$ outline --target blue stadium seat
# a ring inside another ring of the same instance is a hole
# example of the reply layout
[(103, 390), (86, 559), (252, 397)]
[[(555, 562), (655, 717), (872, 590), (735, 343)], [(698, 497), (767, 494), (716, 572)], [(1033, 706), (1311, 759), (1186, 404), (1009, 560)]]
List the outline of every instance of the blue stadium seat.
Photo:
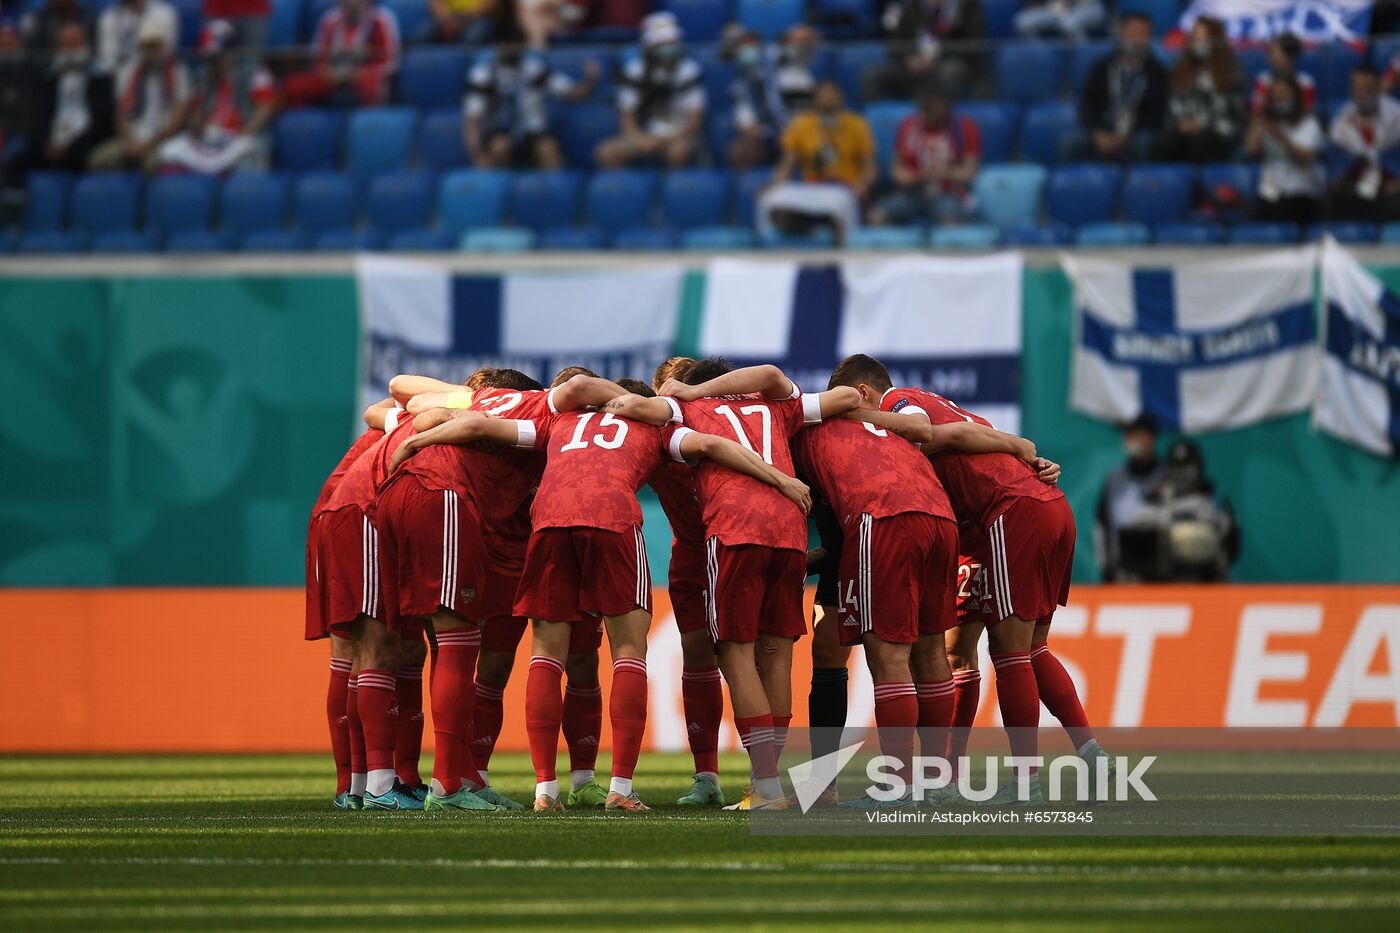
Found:
[(1054, 170), (1050, 177), (1046, 197), (1047, 214), (1052, 220), (1073, 226), (1110, 221), (1116, 211), (1122, 172), (1115, 166), (1092, 164), (1061, 166)]
[(388, 173), (375, 177), (370, 183), (366, 200), (366, 215), (372, 226), (389, 234), (427, 227), (433, 210), (436, 191), (436, 179), (431, 173), (411, 170)]
[(915, 110), (912, 104), (889, 102), (879, 102), (868, 106), (865, 111), (865, 117), (869, 125), (875, 143), (880, 171), (888, 173), (893, 160), (897, 130), (900, 123)]
[(1400, 244), (1400, 222), (1385, 223), (1381, 228), (1379, 241), (1383, 244), (1388, 245), (1395, 245)]
[(660, 9), (674, 13), (685, 35), (686, 40), (690, 42), (701, 42), (719, 39), (724, 27), (732, 18), (732, 6), (730, 0), (663, 0)]
[(552, 227), (573, 225), (577, 219), (581, 185), (578, 174), (568, 171), (551, 172), (521, 172), (514, 175), (510, 195), (510, 213), (515, 223), (538, 231)]
[(644, 227), (650, 224), (657, 183), (656, 173), (634, 170), (600, 172), (595, 174), (589, 182), (585, 196), (585, 211), (589, 224), (611, 235), (628, 228)]
[(388, 240), (388, 249), (397, 252), (430, 252), (455, 250), (460, 239), (448, 231), (423, 228), (414, 228), (393, 233)]
[(812, 22), (820, 25), (822, 34), (829, 39), (849, 39), (873, 36), (878, 32), (879, 4), (874, 0), (812, 0), (809, 16)]
[(1123, 191), (1123, 211), (1125, 219), (1155, 226), (1179, 219), (1192, 208), (1195, 182), (1195, 170), (1189, 165), (1135, 165), (1128, 172)]
[(577, 166), (594, 167), (594, 153), (598, 143), (619, 133), (619, 118), (616, 105), (587, 101), (572, 106), (567, 109), (558, 125), (560, 145), (568, 164)]
[(737, 134), (731, 111), (726, 109), (716, 110), (708, 110), (705, 118), (706, 124), (706, 143), (714, 165), (727, 165), (729, 148)]
[(682, 230), (705, 226), (715, 226), (723, 224), (728, 214), (729, 201), (728, 176), (724, 171), (698, 170), (671, 171), (663, 181), (661, 196), (661, 212), (664, 223)]
[(968, 224), (962, 225), (936, 227), (930, 232), (929, 245), (936, 249), (989, 250), (998, 247), (1002, 240), (1001, 230), (996, 226), (985, 224)]
[(1378, 229), (1376, 224), (1357, 222), (1334, 222), (1310, 225), (1306, 231), (1305, 238), (1309, 241), (1319, 240), (1328, 233), (1341, 243), (1359, 245), (1375, 244), (1378, 239)]
[(536, 232), (527, 229), (513, 228), (484, 228), (465, 231), (461, 239), (460, 248), (466, 252), (507, 253), (526, 252), (534, 248), (536, 241)]
[(616, 91), (616, 58), (612, 50), (604, 45), (552, 47), (548, 53), (548, 61), (552, 69), (563, 74), (576, 81), (582, 81), (587, 63), (591, 61), (596, 62), (600, 71), (598, 83), (590, 99), (610, 103)]
[(1120, 16), (1129, 13), (1140, 13), (1149, 16), (1153, 23), (1153, 34), (1161, 37), (1177, 27), (1182, 5), (1178, 0), (1120, 0), (1119, 8)]
[(613, 237), (612, 244), (615, 249), (631, 251), (663, 251), (677, 249), (680, 240), (674, 230), (653, 228), (633, 228), (620, 231)]
[(1044, 166), (1028, 164), (993, 165), (982, 167), (975, 180), (974, 189), (981, 216), (986, 221), (1001, 227), (1008, 227), (1034, 224), (1039, 217), (1042, 197), (1048, 173)]
[(301, 30), (303, 22), (303, 0), (273, 0), (269, 26), (268, 45), (274, 48), (282, 48), (295, 46), (301, 43)]
[(301, 231), (264, 229), (251, 232), (242, 237), (240, 246), (243, 252), (274, 253), (300, 252), (308, 248), (307, 238)]
[[(1350, 90), (1350, 73), (1362, 60), (1362, 54), (1346, 43), (1334, 42), (1314, 46), (1304, 50), (1297, 63), (1298, 70), (1312, 76), (1316, 82), (1319, 100), (1330, 100), (1347, 96)], [(1379, 65), (1384, 71), (1384, 62)]]
[(90, 244), (91, 252), (101, 254), (135, 254), (156, 252), (158, 248), (157, 240), (154, 234), (148, 231), (122, 230), (100, 233), (93, 237)]
[(1097, 62), (1114, 51), (1114, 45), (1111, 41), (1099, 40), (1090, 40), (1084, 42), (1076, 43), (1071, 46), (1069, 71), (1070, 91), (1074, 98), (1078, 100), (1090, 73)]
[(1061, 224), (1050, 223), (1042, 225), (1025, 225), (1009, 228), (1004, 231), (1004, 239), (1007, 246), (1034, 247), (1054, 247), (1068, 245), (1073, 242), (1073, 233), (1071, 229)]
[(442, 179), (438, 199), (439, 221), (443, 228), (458, 234), (468, 229), (500, 226), (503, 220), (510, 175), (504, 172), (464, 169), (451, 172)]
[(419, 41), (429, 23), (430, 17), (427, 0), (383, 0), (383, 5), (394, 12), (398, 21), (400, 35), (405, 43)]
[(87, 248), (88, 234), (78, 230), (61, 231), (57, 230), (27, 232), (22, 234), (16, 248), (17, 252), (23, 254), (69, 254), (82, 252)]
[(890, 227), (862, 227), (851, 231), (847, 241), (847, 248), (854, 250), (914, 250), (922, 248), (924, 244), (924, 232), (920, 227), (910, 226), (894, 226)]
[(757, 168), (738, 173), (735, 179), (734, 202), (734, 219), (740, 226), (749, 226), (755, 224), (755, 206), (758, 195), (772, 180), (773, 172), (770, 168)]
[(968, 117), (977, 125), (982, 145), (982, 163), (1009, 161), (1014, 154), (1020, 119), (1020, 107), (1011, 103), (999, 103), (980, 102), (961, 104), (953, 108), (956, 114)]
[(295, 109), (283, 113), (277, 120), (274, 130), (274, 151), (276, 164), (280, 167), (297, 171), (328, 169), (336, 167), (341, 149), (341, 136), (344, 122), (342, 115), (334, 111), (311, 109)]
[(72, 194), (71, 211), (73, 226), (88, 233), (129, 229), (135, 227), (138, 199), (142, 184), (138, 175), (124, 173), (91, 173), (78, 178)]
[(1246, 204), (1253, 200), (1257, 191), (1259, 175), (1259, 165), (1250, 163), (1213, 163), (1202, 166), (1200, 173), (1200, 181), (1203, 192), (1208, 196), (1217, 196), (1222, 188), (1233, 191), (1242, 204)]
[(1299, 230), (1296, 224), (1250, 222), (1236, 225), (1231, 228), (1227, 236), (1228, 242), (1234, 244), (1268, 245), (1291, 244), (1299, 242)]
[(188, 231), (201, 231), (209, 228), (213, 212), (215, 189), (214, 179), (197, 175), (169, 175), (155, 177), (146, 189), (145, 218), (146, 226), (163, 236)]
[[(1244, 74), (1247, 82), (1246, 87), (1251, 90), (1254, 82), (1258, 75), (1268, 70), (1267, 47), (1260, 45), (1243, 46), (1236, 49), (1236, 58), (1241, 70)], [(1169, 62), (1168, 67), (1170, 71), (1171, 64)]]
[(1016, 15), (1019, 11), (1022, 0), (981, 0), (984, 13), (986, 34), (989, 39), (1007, 39), (1015, 36), (1014, 21)]
[(1033, 105), (1026, 110), (1022, 130), (1022, 152), (1025, 159), (1045, 165), (1054, 165), (1059, 161), (1062, 140), (1079, 129), (1079, 118), (1075, 105), (1065, 102), (1050, 102)]
[(31, 232), (40, 232), (61, 230), (67, 222), (70, 195), (73, 185), (73, 176), (64, 172), (35, 172), (28, 175), (24, 230)]
[(821, 228), (808, 236), (790, 236), (779, 234), (775, 234), (759, 237), (759, 246), (766, 250), (795, 251), (825, 249), (833, 248), (835, 244), (831, 229)]
[(409, 48), (404, 54), (398, 74), (399, 95), (405, 104), (422, 109), (451, 107), (460, 103), (463, 92), (466, 64), (466, 54), (454, 47)]
[(356, 185), (347, 174), (335, 172), (315, 172), (303, 175), (297, 182), (293, 197), (293, 214), (299, 227), (314, 234), (354, 227), (357, 211)]
[(174, 8), (177, 15), (178, 25), (178, 44), (180, 49), (191, 49), (196, 46), (203, 19), (203, 0), (169, 0)]
[(303, 20), (301, 31), (307, 45), (314, 44), (315, 35), (318, 24), (325, 14), (338, 5), (339, 0), (303, 0)]
[(1225, 230), (1220, 224), (1212, 222), (1173, 222), (1160, 225), (1156, 228), (1154, 240), (1158, 245), (1169, 246), (1202, 246), (1223, 243), (1225, 239)]
[(538, 249), (545, 250), (581, 251), (600, 250), (606, 247), (607, 239), (603, 232), (596, 228), (569, 228), (548, 229), (538, 240)]
[(235, 233), (244, 234), (255, 231), (275, 230), (282, 227), (286, 217), (289, 188), (288, 179), (283, 175), (252, 172), (240, 172), (229, 177), (224, 183), (221, 193), (219, 214), (221, 226)]
[(172, 233), (165, 242), (165, 252), (180, 254), (203, 254), (224, 252), (232, 249), (232, 239), (225, 234), (208, 230), (188, 229)]
[(834, 77), (844, 92), (847, 104), (854, 108), (858, 106), (863, 100), (861, 91), (862, 77), (869, 68), (888, 62), (890, 58), (888, 49), (883, 43), (868, 42), (847, 44), (839, 49), (835, 69)]
[(804, 20), (806, 0), (737, 0), (736, 19), (744, 26), (760, 35), (766, 40), (776, 39), (791, 26)]
[(468, 157), (463, 136), (463, 118), (460, 110), (445, 110), (426, 114), (420, 122), (417, 145), (419, 160), (424, 167), (436, 171), (443, 171), (466, 165)]
[(712, 117), (721, 115), (732, 116), (731, 111), (732, 89), (737, 73), (734, 63), (722, 56), (720, 45), (712, 45), (692, 50), (691, 55), (702, 68), (702, 79), (707, 96), (708, 115)]
[(752, 230), (742, 227), (714, 226), (695, 228), (685, 231), (682, 236), (682, 244), (686, 249), (697, 250), (729, 250), (752, 249), (755, 244), (755, 236)]
[(1023, 103), (1051, 100), (1059, 96), (1063, 83), (1065, 64), (1062, 46), (1034, 41), (1013, 41), (1004, 44), (997, 50), (996, 69), (1000, 97)]
[(385, 107), (360, 109), (352, 112), (348, 123), (346, 149), (346, 168), (358, 178), (365, 180), (377, 174), (407, 167), (413, 144), (418, 115), (412, 108)]
[(382, 249), (384, 245), (383, 237), (380, 232), (370, 229), (359, 230), (347, 228), (338, 228), (319, 233), (313, 240), (313, 249), (320, 252), (347, 252), (370, 251)]
[(1076, 236), (1076, 245), (1083, 247), (1109, 248), (1142, 246), (1150, 243), (1150, 231), (1146, 225), (1134, 222), (1118, 223), (1092, 223), (1079, 227)]

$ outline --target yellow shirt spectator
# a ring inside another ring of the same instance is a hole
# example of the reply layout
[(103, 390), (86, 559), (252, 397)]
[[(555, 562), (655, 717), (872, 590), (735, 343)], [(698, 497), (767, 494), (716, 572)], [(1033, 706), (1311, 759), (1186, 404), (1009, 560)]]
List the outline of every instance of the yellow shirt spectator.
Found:
[(875, 156), (874, 143), (868, 124), (861, 116), (844, 110), (833, 117), (824, 117), (815, 111), (809, 111), (794, 117), (782, 136), (782, 146), (798, 163), (804, 182), (840, 182), (856, 189), (861, 185)]

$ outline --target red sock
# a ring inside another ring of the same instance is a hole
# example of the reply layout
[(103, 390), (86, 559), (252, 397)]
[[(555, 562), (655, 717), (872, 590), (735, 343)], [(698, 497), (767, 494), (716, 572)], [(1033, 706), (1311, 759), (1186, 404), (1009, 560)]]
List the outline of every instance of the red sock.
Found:
[(780, 714), (772, 714), (774, 755), (775, 767), (780, 760), (787, 741), (789, 727), (792, 717), (791, 713), (779, 715)]
[(952, 724), (948, 741), (947, 756), (956, 774), (959, 759), (965, 756), (972, 726), (975, 719), (980, 698), (980, 671), (976, 669), (963, 669), (953, 673), (954, 694)]
[(773, 739), (773, 717), (770, 713), (759, 716), (751, 717), (735, 717), (735, 724), (740, 736), (742, 744), (750, 756), (752, 774), (755, 779), (778, 777), (778, 768)]
[(401, 667), (397, 672), (396, 691), (399, 713), (398, 732), (396, 738), (395, 767), (398, 778), (411, 787), (422, 784), (419, 765), (424, 727), (423, 702), (422, 665)]
[(562, 662), (548, 657), (536, 656), (531, 659), (526, 688), (526, 725), (531, 756), (537, 782), (556, 781), (557, 744), (563, 715), (563, 702), (560, 689), (564, 667)]
[(997, 693), (1004, 726), (1008, 733), (1012, 754), (1019, 757), (1035, 757), (1038, 745), (1036, 730), (1038, 726), (1040, 702), (1034, 673), (1028, 652), (1010, 652), (991, 656), (995, 667)]
[(503, 700), (504, 688), (477, 681), (472, 751), (476, 768), (480, 771), (487, 770), (496, 744), (503, 721)]
[(897, 758), (902, 764), (898, 772), (908, 788), (911, 781), (914, 738), (914, 730), (920, 719), (920, 709), (914, 684), (902, 682), (878, 682), (874, 684), (875, 708), (875, 717), (882, 753)]
[(430, 688), (435, 734), (434, 776), (448, 796), (458, 791), (464, 778), (479, 784), (480, 779), (470, 755), (475, 695), (474, 675), (480, 644), (480, 630), (475, 627), (465, 627), (437, 631), (438, 659)]
[(330, 663), (330, 672), (326, 709), (332, 752), (337, 774), (337, 795), (348, 792), (352, 767), (348, 709), (348, 689), (349, 675), (352, 663), (349, 659), (331, 658)]
[(683, 703), (689, 741), (696, 773), (718, 773), (718, 736), (723, 714), (723, 699), (720, 670), (715, 666), (697, 668), (684, 668), (682, 678)]
[(358, 707), (364, 735), (367, 771), (392, 770), (394, 765), (394, 754), (398, 728), (398, 716), (395, 675), (388, 671), (373, 669), (362, 669), (358, 676)]
[(571, 681), (565, 690), (562, 715), (562, 729), (569, 751), (571, 770), (594, 770), (599, 749), (602, 720), (602, 691), (598, 684), (584, 686), (576, 685)]
[(1031, 659), (1040, 699), (1066, 730), (1077, 751), (1094, 738), (1094, 734), (1083, 708), (1072, 679), (1056, 656), (1051, 652), (1045, 643), (1031, 650)]
[(359, 713), (358, 698), (358, 676), (352, 676), (347, 680), (346, 710), (347, 730), (350, 749), (350, 768), (352, 775), (363, 775), (367, 774), (366, 761), (365, 737)]
[(954, 709), (955, 686), (952, 678), (936, 682), (924, 682), (915, 684), (918, 710), (918, 730), (921, 754), (927, 757), (946, 755)]
[(609, 711), (612, 730), (613, 756), (612, 777), (632, 779), (645, 730), (647, 707), (647, 677), (645, 660), (638, 658), (620, 658), (613, 662), (613, 677), (609, 701)]

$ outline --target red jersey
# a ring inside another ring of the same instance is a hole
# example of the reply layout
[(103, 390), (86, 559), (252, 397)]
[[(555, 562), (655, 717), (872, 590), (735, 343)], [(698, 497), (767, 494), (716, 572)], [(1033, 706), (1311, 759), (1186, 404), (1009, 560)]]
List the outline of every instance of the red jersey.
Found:
[(821, 489), (848, 535), (864, 513), (881, 519), (911, 511), (956, 520), (947, 495), (928, 460), (916, 446), (871, 424), (845, 419), (823, 423), (799, 434), (792, 443), (793, 456), (802, 472)]
[(660, 431), (653, 426), (598, 411), (574, 411), (554, 414), (536, 423), (535, 447), (547, 451), (547, 463), (531, 511), (534, 529), (554, 527), (585, 527), (620, 532), (642, 524), (642, 512), (635, 495), (664, 462)]
[(705, 540), (705, 528), (696, 494), (694, 471), (684, 463), (668, 461), (651, 478), (650, 483), (657, 496), (671, 526), (675, 540), (680, 543), (702, 547)]
[[(1008, 501), (1018, 498), (1030, 498), (1045, 501), (1064, 498), (1059, 487), (1040, 481), (1031, 465), (1008, 453), (946, 453), (933, 458), (933, 466), (949, 498), (958, 521), (982, 526)], [(968, 421), (991, 427), (990, 422), (959, 407), (942, 396), (918, 388), (891, 388), (882, 397), (880, 410), (900, 413), (924, 413), (933, 425)]]
[(414, 433), (414, 418), (404, 415), (393, 431), (381, 437), (350, 465), (324, 510), (332, 511), (352, 505), (364, 511), (370, 507), (380, 486), (389, 475), (389, 464), (399, 445)]
[[(904, 118), (897, 128), (895, 146), (896, 155), (902, 167), (911, 174), (920, 175), (929, 169), (948, 170), (968, 157), (979, 158), (981, 154), (980, 132), (976, 123), (966, 116), (952, 115), (945, 126), (930, 126), (919, 113), (914, 113)], [(961, 192), (966, 186), (949, 181), (940, 182), (940, 188), (945, 192)]]
[[(695, 486), (707, 537), (716, 537), (727, 546), (750, 544), (806, 551), (807, 540), (806, 519), (798, 505), (767, 484), (708, 460), (694, 468)], [(683, 428), (734, 440), (789, 476), (795, 476), (789, 442), (805, 425), (821, 422), (818, 396), (801, 396), (777, 402), (753, 396), (713, 398), (684, 402), (667, 399), (680, 412), (682, 424), (666, 428), (665, 437), (673, 459), (680, 460), (679, 441)]]
[(539, 422), (556, 413), (553, 404), (553, 390), (517, 390), (497, 388), (486, 388), (472, 392), (470, 409), (501, 417)]
[(326, 510), (329, 502), (351, 465), (366, 451), (385, 436), (383, 431), (371, 428), (358, 437), (324, 483), (310, 515), (313, 520)]

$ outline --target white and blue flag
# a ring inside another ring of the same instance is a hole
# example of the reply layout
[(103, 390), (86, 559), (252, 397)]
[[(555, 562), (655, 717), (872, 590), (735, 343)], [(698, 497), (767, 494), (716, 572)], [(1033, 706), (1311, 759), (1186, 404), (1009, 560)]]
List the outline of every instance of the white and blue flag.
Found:
[(1076, 320), (1071, 407), (1100, 419), (1121, 423), (1147, 412), (1166, 429), (1194, 432), (1234, 428), (1306, 410), (1312, 405), (1317, 385), (1317, 328), (1314, 295), (1316, 248), (1307, 247), (1252, 256), (1157, 267), (1137, 267), (1112, 261), (1064, 257), (1061, 261), (1075, 288)]
[(1018, 254), (958, 258), (916, 257), (807, 265), (756, 260), (717, 259), (708, 264), (698, 350), (704, 356), (723, 355), (737, 365), (775, 363), (809, 392), (825, 389), (834, 366), (849, 354), (865, 353), (885, 362), (896, 385), (922, 387), (941, 394), (1010, 432), (1019, 432), (1019, 363), (1021, 346), (1022, 260)]
[(360, 258), (357, 270), (364, 340), (363, 389), (367, 403), (383, 397), (388, 380), (398, 373), (415, 373), (460, 383), (481, 366), (515, 368), (546, 384), (559, 369), (581, 364), (607, 378), (647, 378), (670, 353), (676, 334), (684, 270), (678, 265), (649, 265), (598, 272), (480, 273), (464, 274), (430, 263), (376, 256)]
[(1323, 247), (1322, 282), (1325, 305), (1325, 332), (1321, 385), (1313, 415), (1314, 427), (1380, 455), (1400, 456), (1400, 297), (1389, 290), (1330, 237)]

